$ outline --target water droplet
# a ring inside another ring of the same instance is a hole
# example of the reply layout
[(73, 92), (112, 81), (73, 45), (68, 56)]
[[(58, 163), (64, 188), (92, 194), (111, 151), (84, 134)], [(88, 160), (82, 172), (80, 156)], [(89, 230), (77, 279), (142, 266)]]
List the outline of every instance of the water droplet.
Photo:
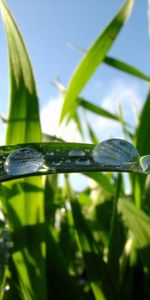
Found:
[(69, 156), (74, 157), (81, 157), (85, 156), (85, 152), (79, 149), (73, 149), (75, 150), (71, 150), (69, 153)]
[(87, 160), (81, 160), (79, 159), (75, 161), (75, 164), (78, 165), (83, 166), (87, 166), (91, 164), (90, 160), (86, 159)]
[(48, 157), (54, 156), (54, 152), (47, 152), (46, 155)]
[(122, 139), (109, 139), (111, 140), (107, 140), (98, 145), (94, 147), (93, 152), (93, 158), (96, 163), (102, 164), (106, 166), (110, 166), (111, 165), (113, 166), (120, 165), (133, 162), (138, 162), (139, 158), (139, 155), (137, 151), (134, 146), (130, 143)]
[(56, 161), (52, 162), (52, 165), (56, 167), (61, 165), (63, 162), (61, 159), (60, 161)]
[(11, 241), (7, 241), (6, 245), (7, 245), (8, 248), (10, 248), (14, 247), (14, 243)]
[(42, 166), (43, 166), (45, 161), (43, 155), (34, 149), (30, 147), (25, 147), (27, 148), (21, 148), (9, 154), (6, 159), (4, 164), (4, 168), (7, 173), (8, 174), (12, 176), (21, 175), (25, 174), (32, 173), (36, 172)]
[(71, 162), (71, 160), (70, 159), (66, 159), (65, 162), (66, 164), (70, 164)]
[(140, 158), (140, 163), (143, 170), (146, 174), (150, 174), (150, 155), (147, 155)]

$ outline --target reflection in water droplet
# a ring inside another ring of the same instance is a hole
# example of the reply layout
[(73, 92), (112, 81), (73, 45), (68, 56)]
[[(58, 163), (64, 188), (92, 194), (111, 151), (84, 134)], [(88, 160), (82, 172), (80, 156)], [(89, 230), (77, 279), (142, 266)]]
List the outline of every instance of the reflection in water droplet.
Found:
[(90, 160), (86, 159), (87, 160), (81, 160), (79, 159), (75, 161), (75, 163), (76, 165), (87, 166), (91, 164)]
[(137, 151), (134, 146), (130, 143), (124, 140), (120, 139), (109, 139), (111, 140), (107, 140), (98, 145), (94, 147), (93, 152), (93, 158), (96, 163), (103, 164), (106, 166), (113, 166), (120, 165), (133, 162), (138, 162), (139, 158), (139, 155)]
[(37, 151), (32, 148), (28, 147), (24, 148), (18, 149), (17, 150), (9, 154), (6, 159), (4, 164), (4, 168), (7, 173), (8, 174), (12, 176), (22, 175), (24, 174), (33, 173), (37, 171), (38, 171), (39, 168), (43, 166), (45, 161), (43, 155)]
[(74, 157), (81, 157), (85, 156), (85, 152), (79, 149), (73, 149), (75, 150), (71, 150), (69, 153), (69, 156)]
[(140, 163), (142, 168), (144, 172), (144, 173), (149, 174), (150, 174), (150, 155), (147, 155), (140, 158)]

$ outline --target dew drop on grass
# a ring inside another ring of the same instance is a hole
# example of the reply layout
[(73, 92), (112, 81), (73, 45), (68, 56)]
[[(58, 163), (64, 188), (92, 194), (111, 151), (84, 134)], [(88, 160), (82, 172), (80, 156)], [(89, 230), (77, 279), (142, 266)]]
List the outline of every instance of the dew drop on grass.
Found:
[(87, 166), (91, 164), (90, 160), (89, 159), (83, 160), (77, 159), (75, 162), (76, 165), (83, 166)]
[(136, 161), (138, 164), (139, 158), (140, 158), (138, 153), (134, 146), (130, 143), (122, 139), (118, 139), (116, 138), (114, 139), (110, 139), (105, 141), (94, 147), (93, 152), (93, 158), (96, 163), (107, 166), (113, 166), (120, 165), (133, 162), (135, 163)]
[(75, 150), (71, 150), (69, 153), (69, 156), (72, 157), (84, 157), (85, 156), (85, 152), (79, 149), (73, 149)]
[(24, 148), (18, 149), (8, 155), (6, 159), (4, 164), (4, 168), (6, 173), (12, 176), (22, 175), (24, 174), (33, 173), (39, 170), (39, 168), (43, 166), (45, 161), (43, 155), (34, 149), (30, 147), (28, 147)]
[(149, 174), (150, 174), (150, 155), (147, 155), (140, 158), (140, 163), (142, 168), (144, 172), (144, 173)]

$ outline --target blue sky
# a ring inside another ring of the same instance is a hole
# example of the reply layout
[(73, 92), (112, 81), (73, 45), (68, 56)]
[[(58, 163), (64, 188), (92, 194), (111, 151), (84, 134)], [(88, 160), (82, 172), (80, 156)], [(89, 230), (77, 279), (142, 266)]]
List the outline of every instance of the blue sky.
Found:
[[(82, 53), (68, 47), (69, 42), (73, 43), (82, 48), (88, 48), (93, 41), (106, 25), (125, 1), (119, 0), (73, 0), (28, 0), (24, 1), (14, 0), (7, 0), (7, 4), (13, 14), (22, 34), (30, 56), (37, 84), (40, 104), (40, 109), (47, 109), (47, 104), (50, 108), (49, 102), (57, 98), (57, 92), (52, 86), (48, 84), (48, 80), (53, 80), (59, 75), (62, 81), (66, 87), (74, 70), (82, 57)], [(134, 9), (130, 18), (126, 25), (121, 32), (109, 55), (116, 57), (134, 65), (148, 74), (150, 74), (150, 42), (148, 33), (147, 10), (147, 0), (135, 1)], [(114, 93), (114, 100), (117, 97), (116, 90), (118, 86), (127, 92), (127, 97), (132, 95), (132, 91), (139, 101), (144, 101), (147, 89), (147, 85), (139, 80), (129, 76), (105, 66), (101, 66), (97, 71), (84, 90), (83, 94), (86, 98), (95, 102), (98, 104), (103, 103), (108, 109), (111, 102), (107, 101), (110, 97), (109, 92)], [(1, 97), (0, 106), (0, 112), (7, 114), (8, 104), (7, 100), (8, 96), (8, 76), (7, 53), (4, 34), (2, 24), (0, 30), (0, 93)], [(131, 94), (126, 91), (131, 89)], [(119, 89), (119, 97), (121, 97), (121, 93)]]

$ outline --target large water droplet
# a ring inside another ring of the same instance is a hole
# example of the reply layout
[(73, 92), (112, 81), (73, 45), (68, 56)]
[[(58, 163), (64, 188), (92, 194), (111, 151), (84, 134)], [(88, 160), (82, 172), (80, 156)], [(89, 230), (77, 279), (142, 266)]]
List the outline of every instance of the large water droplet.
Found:
[(114, 138), (116, 139), (110, 139), (105, 141), (98, 145), (94, 147), (93, 152), (93, 157), (94, 161), (100, 164), (107, 166), (113, 166), (120, 165), (133, 162), (138, 162), (139, 158), (140, 158), (138, 153), (134, 146), (130, 143), (122, 139), (118, 139)]
[(22, 175), (24, 174), (33, 173), (37, 171), (38, 171), (39, 168), (43, 166), (45, 161), (43, 155), (34, 149), (30, 147), (25, 147), (27, 148), (21, 148), (16, 150), (8, 155), (6, 159), (4, 164), (4, 168), (7, 173), (8, 174), (12, 176)]
[(74, 157), (81, 157), (85, 156), (85, 152), (79, 149), (73, 149), (75, 150), (71, 150), (69, 153), (69, 156)]

